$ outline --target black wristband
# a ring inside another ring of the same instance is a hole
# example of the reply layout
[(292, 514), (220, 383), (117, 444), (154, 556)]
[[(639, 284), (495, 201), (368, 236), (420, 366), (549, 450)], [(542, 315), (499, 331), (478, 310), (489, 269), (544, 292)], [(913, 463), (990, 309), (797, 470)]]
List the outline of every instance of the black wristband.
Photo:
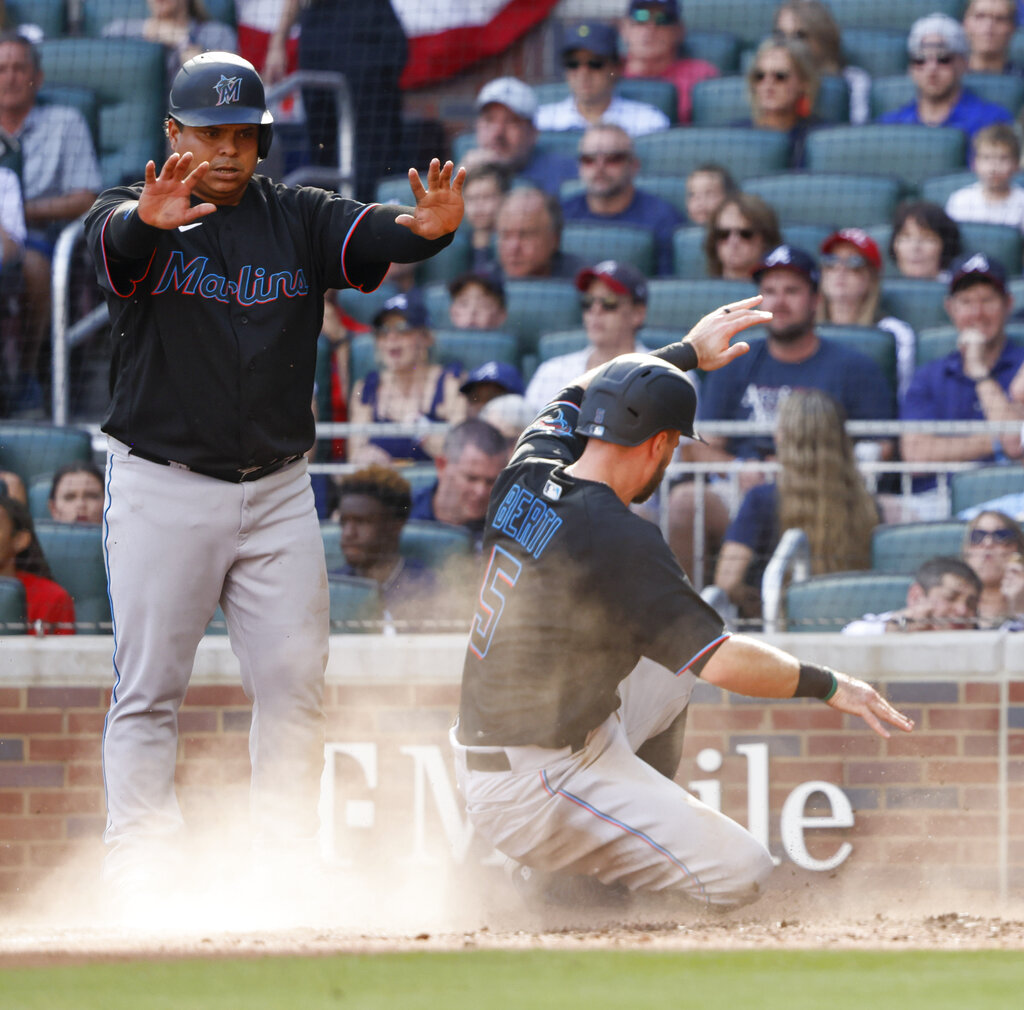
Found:
[(830, 700), (838, 688), (838, 681), (834, 673), (830, 668), (807, 663), (800, 663), (798, 682), (793, 697), (811, 697), (826, 701)]
[(653, 356), (660, 358), (667, 361), (683, 371), (695, 370), (698, 365), (698, 355), (692, 344), (685, 342), (675, 342), (652, 352)]

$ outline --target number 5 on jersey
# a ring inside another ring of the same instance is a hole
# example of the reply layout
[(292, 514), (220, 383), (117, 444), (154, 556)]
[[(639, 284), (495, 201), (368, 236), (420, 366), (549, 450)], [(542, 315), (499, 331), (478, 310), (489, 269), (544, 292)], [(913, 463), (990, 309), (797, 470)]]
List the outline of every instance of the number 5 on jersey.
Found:
[(471, 627), (469, 647), (478, 658), (483, 659), (486, 655), (505, 605), (504, 587), (514, 587), (520, 575), (522, 563), (501, 547), (494, 546), (481, 586), (478, 608)]

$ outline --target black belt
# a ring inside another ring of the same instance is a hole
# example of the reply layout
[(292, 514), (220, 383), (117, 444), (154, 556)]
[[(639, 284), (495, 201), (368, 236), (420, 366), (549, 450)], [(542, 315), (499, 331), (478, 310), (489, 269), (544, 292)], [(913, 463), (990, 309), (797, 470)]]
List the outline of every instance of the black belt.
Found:
[(189, 471), (204, 476), (231, 483), (251, 482), (276, 472), (288, 465), (301, 459), (304, 454), (298, 454), (275, 460), (263, 465), (240, 469), (225, 468), (221, 469), (208, 469), (197, 467), (160, 457), (137, 448), (130, 448), (129, 454), (156, 464)]

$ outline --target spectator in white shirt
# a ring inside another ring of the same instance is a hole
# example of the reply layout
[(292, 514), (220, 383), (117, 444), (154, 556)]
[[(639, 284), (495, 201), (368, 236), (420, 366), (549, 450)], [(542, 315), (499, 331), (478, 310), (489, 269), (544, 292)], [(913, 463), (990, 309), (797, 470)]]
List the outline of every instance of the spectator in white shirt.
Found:
[(984, 128), (974, 135), (972, 165), (978, 181), (952, 193), (946, 203), (946, 213), (956, 222), (979, 222), (1008, 225), (1024, 232), (1024, 188), (1013, 183), (1013, 178), (1018, 169), (1021, 152), (1020, 141), (1012, 125), (999, 123)]
[(561, 49), (570, 95), (562, 101), (540, 105), (534, 121), (538, 130), (546, 131), (583, 130), (596, 123), (608, 123), (619, 126), (634, 137), (665, 129), (670, 126), (669, 118), (660, 110), (649, 104), (622, 98), (614, 93), (614, 86), (622, 71), (622, 63), (618, 50), (618, 35), (612, 27), (600, 23), (582, 23), (566, 28)]

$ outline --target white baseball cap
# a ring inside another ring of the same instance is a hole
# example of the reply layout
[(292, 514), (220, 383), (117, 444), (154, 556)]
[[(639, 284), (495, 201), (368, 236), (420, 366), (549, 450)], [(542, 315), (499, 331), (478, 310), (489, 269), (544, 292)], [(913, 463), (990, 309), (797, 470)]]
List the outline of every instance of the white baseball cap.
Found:
[(538, 108), (538, 100), (532, 88), (522, 81), (514, 77), (509, 76), (492, 80), (482, 88), (477, 97), (475, 105), (478, 111), (492, 103), (502, 104), (522, 118), (532, 120)]
[(924, 48), (933, 46), (943, 52), (964, 56), (969, 54), (969, 44), (961, 23), (948, 15), (940, 13), (933, 13), (918, 19), (913, 24), (909, 33), (907, 49), (910, 56), (921, 56)]

